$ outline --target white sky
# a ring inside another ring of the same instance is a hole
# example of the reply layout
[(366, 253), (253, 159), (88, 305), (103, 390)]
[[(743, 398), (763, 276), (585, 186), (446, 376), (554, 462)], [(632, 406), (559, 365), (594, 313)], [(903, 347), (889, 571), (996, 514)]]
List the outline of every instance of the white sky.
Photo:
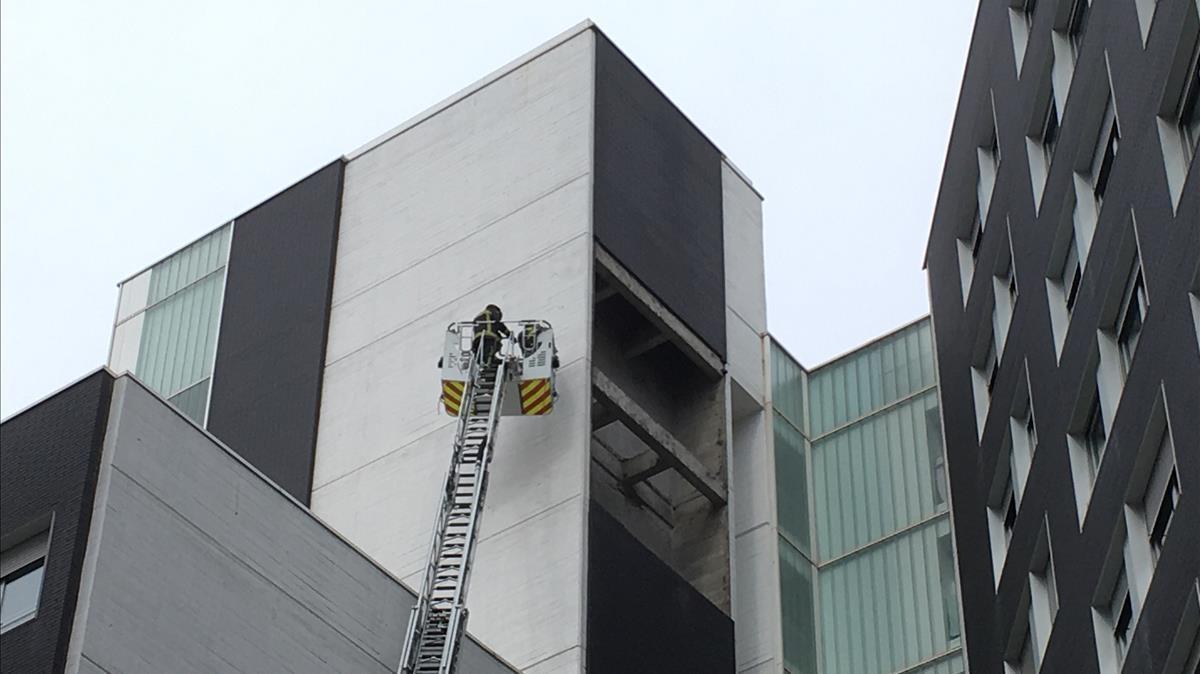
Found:
[(0, 8), (0, 416), (7, 416), (106, 362), (117, 282), (587, 17), (593, 19), (763, 192), (769, 329), (809, 367), (928, 312), (922, 258), (977, 4), (973, 0), (822, 2), (434, 2), (104, 2), (5, 0)]

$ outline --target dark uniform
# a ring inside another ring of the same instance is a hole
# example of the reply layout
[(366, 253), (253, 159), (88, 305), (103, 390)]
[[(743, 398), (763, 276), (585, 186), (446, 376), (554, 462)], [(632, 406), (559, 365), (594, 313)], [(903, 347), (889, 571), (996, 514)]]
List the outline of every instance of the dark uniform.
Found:
[(482, 364), (491, 365), (494, 358), (500, 349), (502, 339), (510, 336), (510, 331), (502, 321), (502, 311), (495, 305), (490, 304), (479, 314), (474, 318), (473, 335), (472, 341), (474, 354), (482, 354)]

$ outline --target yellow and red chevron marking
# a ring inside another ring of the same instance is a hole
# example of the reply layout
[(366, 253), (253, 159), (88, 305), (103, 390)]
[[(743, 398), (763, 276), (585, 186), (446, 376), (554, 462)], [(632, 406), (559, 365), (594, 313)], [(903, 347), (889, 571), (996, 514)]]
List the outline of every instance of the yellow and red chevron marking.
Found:
[(549, 414), (553, 407), (553, 397), (549, 379), (543, 378), (523, 381), (519, 383), (521, 402), (521, 410), (523, 415), (542, 415)]
[(452, 380), (443, 380), (442, 384), (443, 388), (441, 399), (444, 405), (445, 410), (449, 415), (457, 417), (460, 411), (465, 382)]

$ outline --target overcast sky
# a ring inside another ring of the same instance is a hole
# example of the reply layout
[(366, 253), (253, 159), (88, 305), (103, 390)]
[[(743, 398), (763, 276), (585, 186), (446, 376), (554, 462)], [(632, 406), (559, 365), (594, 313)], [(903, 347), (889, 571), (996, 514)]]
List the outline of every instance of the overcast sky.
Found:
[(587, 17), (593, 19), (763, 192), (769, 329), (807, 366), (815, 365), (928, 312), (922, 258), (975, 13), (972, 0), (829, 2), (436, 2), (101, 2), (4, 0), (0, 10), (0, 417), (11, 414), (106, 362), (119, 281)]

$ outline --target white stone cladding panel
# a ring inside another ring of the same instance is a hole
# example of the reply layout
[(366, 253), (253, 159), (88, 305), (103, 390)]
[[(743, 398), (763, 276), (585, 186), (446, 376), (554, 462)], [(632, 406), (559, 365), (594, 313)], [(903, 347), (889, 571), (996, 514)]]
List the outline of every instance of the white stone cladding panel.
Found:
[(733, 595), (736, 656), (738, 670), (779, 656), (777, 650), (780, 639), (779, 569), (777, 535), (774, 526), (763, 525), (735, 537), (734, 563), (736, 584)]
[[(404, 579), (423, 571), (454, 432), (454, 425), (446, 425), (313, 492), (313, 508), (332, 526), (359, 544), (365, 552)], [(502, 420), (490, 473), (489, 491), (481, 527), (481, 556), (492, 536), (580, 495), (579, 474), (585, 469), (580, 455), (558, 439), (577, 437), (586, 432), (586, 397), (580, 395), (586, 383), (587, 361), (581, 359), (563, 366), (559, 373), (560, 396), (552, 415), (535, 418), (506, 417)], [(482, 573), (473, 574), (472, 597), (475, 585), (489, 582)]]
[(764, 333), (767, 329), (763, 249), (762, 199), (735, 170), (723, 161), (722, 166), (722, 203), (725, 250), (726, 304), (741, 316), (746, 323), (757, 332)]
[(731, 379), (751, 396), (760, 410), (765, 406), (764, 371), (765, 350), (762, 335), (746, 323), (739, 314), (727, 306), (726, 312), (727, 347), (728, 359), (727, 366)]
[[(432, 255), (447, 246), (510, 214), (591, 170), (592, 66), (594, 35), (587, 30), (348, 163), (346, 170), (333, 299), (335, 305)], [(586, 231), (591, 225), (587, 221), (575, 223), (577, 231)]]
[(314, 472), (312, 507), (318, 514), (409, 585), (418, 586), (450, 455), (455, 421), (438, 408), (442, 338), (448, 323), (470, 319), (490, 302), (503, 307), (506, 319), (545, 319), (554, 325), (561, 363), (555, 412), (547, 418), (505, 418), (501, 423), (468, 600), (470, 633), (515, 666), (549, 663), (582, 648), (590, 390), (589, 348), (592, 274), (591, 194), (594, 34), (587, 30), (526, 62), (353, 159), (347, 164)]
[[(512, 274), (529, 263), (551, 253), (570, 240), (586, 234), (579, 224), (587, 225), (590, 182), (585, 175), (526, 205), (516, 212), (458, 241), (363, 292), (332, 307), (326, 363), (331, 366), (345, 357), (459, 299), (472, 291), (489, 291), (493, 286), (506, 284), (505, 274)], [(519, 314), (523, 307), (501, 304), (508, 319), (541, 318)], [(458, 320), (468, 320), (484, 306), (480, 305)], [(555, 288), (544, 288), (542, 294), (552, 293)], [(440, 347), (442, 343), (439, 335), (435, 346)]]
[[(325, 367), (314, 473), (314, 510), (322, 515), (329, 502), (318, 505), (315, 496), (325, 486), (440, 428), (451, 426), (455, 422), (436, 403), (441, 390), (441, 372), (435, 365), (442, 353), (444, 328), (453, 321), (472, 317), (490, 301), (499, 305), (512, 315), (541, 318), (552, 322), (563, 366), (585, 357), (590, 306), (588, 301), (590, 236), (585, 234), (471, 292)], [(558, 441), (586, 455), (586, 429)], [(590, 389), (570, 390), (569, 385), (559, 388), (560, 397), (588, 397)], [(425, 478), (440, 482), (446, 466), (442, 464)], [(577, 477), (581, 489), (584, 476)]]
[(732, 470), (734, 510), (733, 532), (736, 536), (765, 524), (773, 524), (775, 520), (774, 514), (773, 479), (769, 464), (773, 461), (767, 441), (767, 435), (770, 431), (766, 412), (757, 412), (736, 420), (733, 425)]

